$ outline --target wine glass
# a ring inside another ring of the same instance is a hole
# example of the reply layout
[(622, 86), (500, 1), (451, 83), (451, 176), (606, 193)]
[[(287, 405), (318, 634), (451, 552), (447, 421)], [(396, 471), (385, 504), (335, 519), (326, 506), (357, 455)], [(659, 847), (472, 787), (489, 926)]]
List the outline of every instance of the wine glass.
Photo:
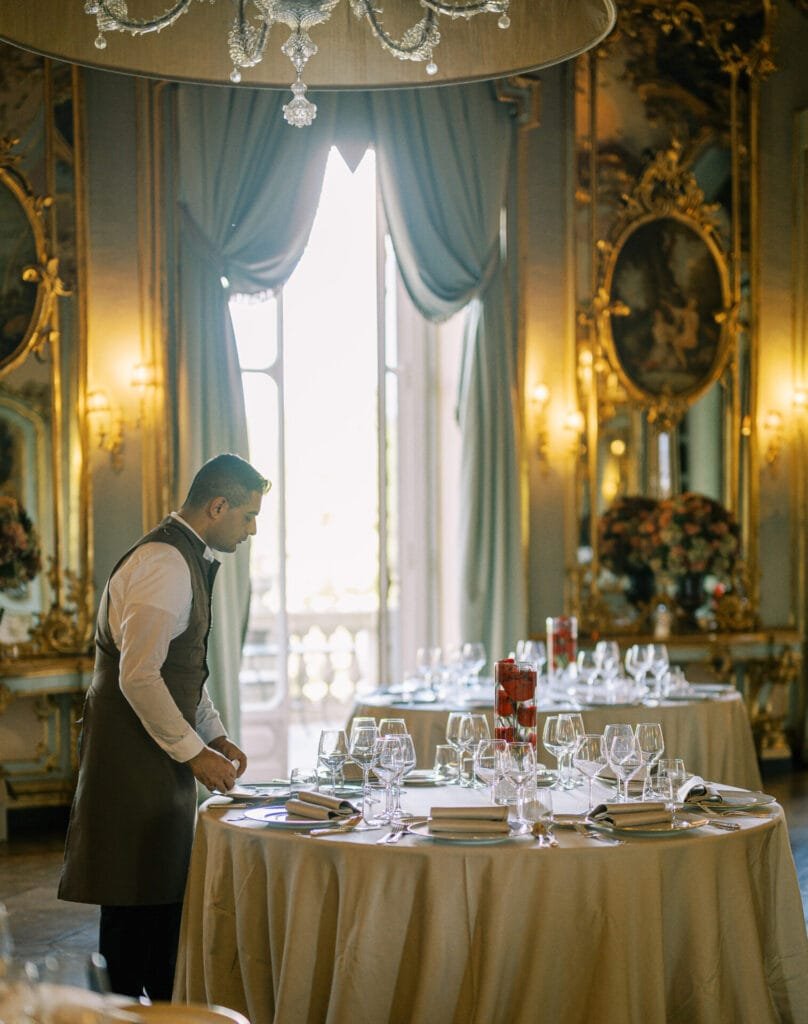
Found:
[(572, 747), (575, 739), (574, 728), (569, 715), (553, 715), (546, 718), (543, 729), (542, 742), (546, 750), (557, 759), (557, 777), (552, 788), (563, 788), (564, 784), (563, 771), (563, 760), (565, 755)]
[(618, 787), (618, 797), (624, 802), (629, 802), (628, 783), (643, 767), (642, 755), (636, 737), (633, 732), (626, 733), (621, 732), (615, 734), (607, 751), (607, 756), (609, 764), (619, 781), (623, 783), (623, 790), (622, 797)]
[(572, 789), (577, 785), (576, 781), (571, 770), (572, 754), (578, 738), (586, 732), (581, 714), (576, 712), (560, 714), (558, 715), (566, 721), (562, 723), (563, 735), (567, 742), (567, 749), (564, 756), (567, 760), (568, 769), (565, 775), (565, 788)]
[(658, 697), (662, 695), (662, 682), (670, 667), (669, 653), (666, 645), (656, 643), (647, 645), (650, 649), (650, 671), (654, 678), (654, 694)]
[(608, 684), (612, 682), (619, 673), (621, 661), (619, 644), (615, 641), (597, 641), (594, 650), (594, 657), (600, 673)]
[(535, 752), (532, 744), (528, 742), (514, 742), (509, 744), (505, 758), (505, 774), (514, 784), (516, 788), (517, 810), (517, 818), (520, 822), (524, 822), (524, 802), (525, 786), (529, 779), (535, 779), (536, 765)]
[(627, 650), (625, 660), (625, 666), (626, 670), (632, 677), (637, 688), (641, 687), (644, 678), (651, 666), (651, 653), (647, 644), (634, 644)]
[(497, 782), (505, 775), (505, 767), (504, 760), (508, 747), (508, 742), (503, 739), (483, 739), (478, 742), (475, 750), (473, 763), (475, 776), (483, 783), (490, 787), (491, 802), (495, 803)]
[(572, 764), (588, 779), (588, 810), (590, 814), (593, 809), (593, 781), (595, 776), (607, 763), (605, 740), (602, 734), (585, 733), (577, 737), (572, 757)]
[(378, 729), (380, 736), (393, 735), (403, 735), (408, 733), (408, 728), (405, 719), (401, 718), (383, 718), (379, 720)]
[(522, 640), (517, 642), (516, 649), (516, 660), (520, 662), (526, 662), (535, 668), (537, 676), (540, 676), (547, 660), (546, 647), (544, 641), (530, 640)]
[(580, 650), (577, 655), (576, 661), (579, 680), (581, 679), (587, 687), (593, 686), (600, 671), (600, 665), (593, 650)]
[(409, 733), (395, 737), (400, 741), (401, 761), (401, 766), (393, 781), (395, 796), (395, 802), (392, 813), (391, 820), (395, 821), (401, 820), (403, 816), (401, 808), (401, 788), (404, 777), (416, 766), (416, 754), (413, 741)]
[(643, 799), (647, 798), (650, 788), (649, 784), (652, 768), (661, 757), (665, 746), (661, 723), (639, 723), (635, 730), (638, 746), (642, 755), (643, 763), (647, 766), (643, 788)]
[(318, 762), (328, 769), (331, 775), (332, 793), (336, 793), (337, 785), (336, 779), (337, 773), (342, 767), (348, 757), (349, 747), (346, 735), (344, 730), (322, 730), (318, 747)]
[(468, 685), (474, 686), (478, 684), (479, 680), (479, 674), (485, 665), (487, 660), (487, 655), (485, 645), (480, 642), (467, 642), (463, 644), (461, 653), (463, 665)]
[(480, 741), (490, 738), (490, 729), (486, 715), (479, 713), (468, 713), (463, 715), (460, 721), (458, 731), (458, 743), (460, 750), (460, 785), (472, 788), (476, 786), (473, 768), (469, 773), (468, 783), (464, 781), (465, 777), (463, 771), (464, 751), (467, 758), (470, 751), (475, 750)]
[(356, 716), (351, 721), (349, 737), (349, 743), (352, 742), (354, 731), (360, 728), (372, 728), (377, 729), (376, 719), (374, 717), (366, 716)]
[(457, 784), (461, 784), (462, 770), (462, 746), (459, 739), (461, 722), (466, 712), (450, 712), (447, 719), (446, 730), (446, 740), (448, 744), (452, 746), (457, 755), (458, 767)]
[(396, 779), (404, 769), (404, 752), (401, 735), (388, 735), (377, 738), (373, 771), (383, 784), (385, 792), (385, 809), (379, 820), (385, 822), (391, 821), (393, 814), (393, 786)]
[(416, 671), (426, 687), (433, 692), (436, 688), (442, 663), (442, 652), (440, 647), (435, 646), (419, 647), (416, 652)]
[(372, 824), (367, 820), (366, 812), (369, 802), (368, 796), (369, 790), (369, 773), (377, 755), (378, 729), (374, 726), (360, 725), (352, 724), (349, 746), (349, 754), (351, 759), (362, 768), (363, 775), (362, 798), (362, 816), (365, 824)]

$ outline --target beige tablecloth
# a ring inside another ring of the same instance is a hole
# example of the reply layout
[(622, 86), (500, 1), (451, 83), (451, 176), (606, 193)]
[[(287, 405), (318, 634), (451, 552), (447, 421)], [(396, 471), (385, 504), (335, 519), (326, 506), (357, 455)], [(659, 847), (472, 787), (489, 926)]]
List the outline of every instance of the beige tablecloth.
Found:
[[(746, 709), (739, 692), (715, 699), (686, 702), (663, 702), (655, 706), (604, 706), (585, 708), (581, 711), (587, 731), (600, 732), (610, 723), (660, 722), (662, 726), (666, 747), (664, 757), (683, 757), (688, 772), (749, 789), (760, 789), (761, 777)], [(414, 741), (419, 767), (432, 767), (436, 743), (445, 743), (446, 721), (450, 710), (472, 710), (465, 706), (393, 704), (385, 698), (366, 699), (354, 708), (351, 716), (404, 717)], [(551, 767), (556, 763), (541, 747), (541, 734), (546, 716), (570, 709), (553, 705), (541, 706), (538, 715), (539, 756)], [(486, 712), (493, 730), (493, 713), (490, 705)]]
[[(622, 846), (610, 846), (558, 829), (559, 849), (541, 848), (529, 837), (494, 845), (449, 845), (409, 836), (393, 847), (375, 845), (380, 832), (314, 839), (248, 821), (241, 809), (202, 812), (191, 859), (174, 998), (223, 1004), (244, 1012), (253, 1024), (536, 1024), (543, 1022), (758, 1024), (808, 1021), (808, 943), (795, 871), (781, 810), (774, 804), (771, 819), (743, 818), (741, 832), (721, 832), (708, 828), (677, 838), (632, 838)], [(410, 810), (426, 812), (430, 806), (482, 800), (481, 795), (450, 786), (408, 792)], [(581, 794), (560, 793), (568, 810)]]

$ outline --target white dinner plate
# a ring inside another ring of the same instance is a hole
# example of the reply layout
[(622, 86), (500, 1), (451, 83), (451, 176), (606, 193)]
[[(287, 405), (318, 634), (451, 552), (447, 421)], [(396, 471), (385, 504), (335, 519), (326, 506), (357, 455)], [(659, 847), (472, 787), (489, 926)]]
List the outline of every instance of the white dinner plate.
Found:
[(450, 832), (434, 834), (429, 831), (428, 823), (424, 823), (413, 826), (408, 830), (413, 834), (436, 842), (443, 842), (464, 845), (482, 845), (506, 842), (512, 838), (526, 835), (530, 833), (530, 827), (527, 823), (511, 824), (509, 834)]
[(413, 770), (404, 777), (404, 786), (436, 786), (444, 784), (445, 780), (436, 775), (433, 770)]
[(285, 807), (282, 805), (249, 809), (244, 812), (245, 817), (261, 822), (269, 826), (280, 828), (287, 828), (300, 830), (308, 828), (337, 826), (342, 818), (318, 819), (314, 820), (295, 816), (290, 816)]
[(709, 824), (709, 818), (691, 818), (686, 820), (679, 820), (672, 824), (667, 823), (653, 824), (641, 826), (615, 826), (610, 824), (589, 819), (584, 820), (586, 826), (607, 835), (620, 836), (646, 837), (650, 838), (671, 837), (686, 834)]
[(224, 795), (238, 801), (252, 802), (266, 802), (272, 800), (287, 800), (291, 794), (289, 785), (271, 785), (241, 784), (237, 783), (231, 790), (227, 791)]
[(747, 811), (762, 808), (766, 808), (776, 802), (774, 796), (761, 792), (755, 791), (722, 789), (718, 787), (711, 787), (723, 797), (720, 802), (707, 799), (687, 801), (684, 806), (688, 807), (692, 806), (704, 811), (709, 810), (721, 813), (729, 813), (735, 811)]

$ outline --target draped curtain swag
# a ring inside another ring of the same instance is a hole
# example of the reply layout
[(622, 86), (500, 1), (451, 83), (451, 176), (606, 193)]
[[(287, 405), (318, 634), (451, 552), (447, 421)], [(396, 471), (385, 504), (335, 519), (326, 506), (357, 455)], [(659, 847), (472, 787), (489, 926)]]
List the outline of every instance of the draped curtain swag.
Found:
[[(323, 133), (292, 131), (282, 119), (283, 94), (181, 85), (177, 88), (178, 198), (182, 210), (178, 226), (178, 320), (173, 380), (176, 415), (176, 502), (180, 503), (196, 470), (207, 459), (225, 450), (248, 456), (248, 441), (240, 370), (223, 276), (229, 281), (231, 292), (253, 293), (277, 288), (288, 278), (304, 250), (314, 218), (330, 143), (328, 113), (324, 111)], [(225, 555), (214, 593), (214, 624), (209, 645), (210, 691), (232, 737), (239, 736), (238, 676), (249, 605), (249, 554), (245, 544), (233, 555)]]
[[(368, 103), (331, 94), (318, 96), (318, 119), (311, 131), (290, 130), (281, 117), (284, 93), (177, 86), (178, 188), (177, 329), (172, 382), (176, 410), (177, 498), (181, 500), (194, 472), (204, 460), (225, 449), (247, 455), (247, 431), (238, 361), (223, 276), (234, 294), (274, 290), (288, 279), (304, 250), (315, 215), (328, 153), (346, 123), (354, 150), (363, 134), (372, 133), (385, 210), (403, 279), (417, 307), (430, 321), (444, 320), (472, 300), (466, 338), (459, 414), (462, 430), (463, 578), (461, 624), (464, 637), (483, 640), (492, 658), (504, 655), (525, 628), (525, 583), (522, 563), (517, 439), (511, 394), (516, 384), (515, 338), (500, 255), (500, 218), (506, 195), (513, 126), (505, 107), (494, 100), (489, 84), (370, 93)], [(232, 735), (237, 735), (240, 645), (248, 610), (249, 581), (246, 549), (226, 558), (218, 579), (210, 653), (210, 690)]]

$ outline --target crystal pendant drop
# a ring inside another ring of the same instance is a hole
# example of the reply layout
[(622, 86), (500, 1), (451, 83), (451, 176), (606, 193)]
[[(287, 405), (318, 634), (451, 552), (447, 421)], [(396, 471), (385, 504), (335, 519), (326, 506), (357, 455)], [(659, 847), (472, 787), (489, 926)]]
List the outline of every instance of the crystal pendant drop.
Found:
[(235, 84), (241, 83), (242, 77), (241, 72), (236, 68), (234, 67), (229, 76), (231, 81)]
[(430, 61), (426, 66), (425, 70), (428, 75), (433, 76), (437, 73), (438, 69), (437, 65), (434, 61)]
[(99, 34), (96, 38), (94, 44), (97, 49), (102, 50), (107, 47), (107, 43), (105, 38), (103, 34)]
[(506, 14), (502, 14), (497, 23), (499, 28), (504, 30), (510, 27), (511, 22), (509, 16)]
[(304, 96), (308, 88), (302, 81), (298, 80), (290, 86), (295, 97), (283, 107), (284, 118), (289, 125), (297, 127), (306, 127), (312, 124), (316, 116), (317, 107)]

